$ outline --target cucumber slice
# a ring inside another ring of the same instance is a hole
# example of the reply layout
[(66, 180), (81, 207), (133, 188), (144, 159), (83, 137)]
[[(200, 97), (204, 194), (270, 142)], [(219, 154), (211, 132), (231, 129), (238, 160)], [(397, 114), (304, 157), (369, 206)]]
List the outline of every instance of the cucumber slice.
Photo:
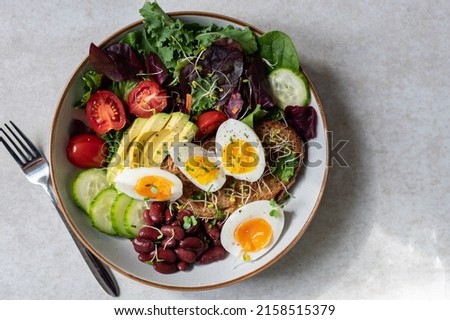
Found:
[(126, 210), (125, 215), (125, 228), (129, 234), (133, 237), (137, 236), (139, 231), (144, 224), (145, 226), (145, 221), (143, 215), (144, 210), (147, 209), (147, 205), (145, 201), (138, 200), (136, 199), (132, 199)]
[(289, 69), (284, 68), (280, 68), (270, 72), (268, 79), (278, 106), (284, 110), (288, 105), (299, 106), (305, 106), (309, 104), (310, 100), (310, 88), (309, 83), (304, 74), (299, 71), (295, 72)]
[(86, 213), (88, 213), (91, 202), (98, 193), (108, 187), (108, 184), (106, 178), (106, 170), (93, 168), (81, 172), (76, 178), (72, 186), (72, 192), (74, 200), (77, 206)]
[(113, 187), (107, 188), (100, 192), (92, 201), (89, 207), (89, 218), (91, 219), (93, 227), (97, 228), (101, 232), (112, 235), (116, 235), (111, 222), (111, 209), (113, 202), (117, 196), (117, 192)]
[(117, 235), (129, 238), (131, 238), (133, 235), (129, 233), (125, 227), (125, 216), (126, 210), (128, 206), (133, 199), (126, 194), (122, 193), (117, 195), (113, 202), (111, 210), (111, 220), (112, 226)]

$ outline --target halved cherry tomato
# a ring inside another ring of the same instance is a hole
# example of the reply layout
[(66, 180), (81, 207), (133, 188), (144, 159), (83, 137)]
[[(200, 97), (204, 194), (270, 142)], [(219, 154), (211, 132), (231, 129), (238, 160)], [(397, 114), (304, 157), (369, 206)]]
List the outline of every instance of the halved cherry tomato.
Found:
[(210, 110), (203, 113), (197, 118), (196, 125), (198, 126), (198, 130), (195, 137), (195, 140), (200, 140), (213, 133), (222, 123), (229, 118), (223, 113), (219, 111), (215, 110)]
[(132, 89), (128, 96), (127, 103), (128, 103), (129, 111), (135, 115), (142, 118), (148, 118), (152, 116), (155, 112), (161, 112), (167, 105), (167, 94), (165, 90), (161, 88), (157, 82), (149, 80), (144, 80), (139, 83), (136, 87)]
[(91, 96), (86, 105), (86, 114), (91, 127), (96, 133), (101, 134), (106, 133), (112, 129), (119, 130), (125, 126), (126, 122), (126, 117), (123, 105), (121, 101), (113, 92), (105, 90), (100, 90)]
[(80, 168), (98, 168), (102, 167), (105, 163), (108, 152), (108, 148), (106, 142), (102, 139), (92, 134), (83, 133), (83, 134), (76, 135), (70, 138), (68, 145), (66, 149), (68, 160), (74, 165)]

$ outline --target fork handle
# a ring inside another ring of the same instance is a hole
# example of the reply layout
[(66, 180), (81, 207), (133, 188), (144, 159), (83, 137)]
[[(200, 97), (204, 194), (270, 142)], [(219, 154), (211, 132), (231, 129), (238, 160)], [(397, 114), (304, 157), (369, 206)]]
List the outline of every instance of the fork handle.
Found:
[(103, 289), (110, 295), (117, 298), (120, 294), (120, 290), (117, 282), (110, 268), (106, 265), (88, 250), (84, 245), (78, 238), (70, 227), (57, 201), (53, 190), (50, 185), (46, 188), (44, 187), (45, 191), (49, 196), (51, 200), (69, 232), (72, 238), (91, 271)]

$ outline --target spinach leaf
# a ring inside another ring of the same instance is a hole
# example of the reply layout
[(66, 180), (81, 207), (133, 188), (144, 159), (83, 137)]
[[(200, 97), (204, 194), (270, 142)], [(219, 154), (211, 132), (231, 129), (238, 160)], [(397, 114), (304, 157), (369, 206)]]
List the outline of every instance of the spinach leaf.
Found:
[(102, 81), (102, 74), (98, 73), (94, 71), (87, 71), (82, 77), (83, 80), (85, 84), (84, 87), (85, 92), (82, 97), (80, 101), (76, 103), (75, 107), (76, 109), (83, 108), (85, 107), (87, 102), (93, 93), (94, 93), (101, 87)]
[(244, 118), (241, 121), (243, 122), (252, 128), (254, 128), (254, 124), (255, 120), (263, 118), (267, 113), (267, 111), (266, 110), (262, 110), (260, 105), (258, 104), (254, 110)]
[(293, 71), (298, 71), (300, 67), (298, 55), (295, 47), (292, 41), (289, 36), (282, 32), (278, 31), (272, 31), (265, 34), (258, 38), (258, 42), (260, 49), (259, 54), (263, 59), (267, 60), (274, 69), (283, 68), (287, 68)]

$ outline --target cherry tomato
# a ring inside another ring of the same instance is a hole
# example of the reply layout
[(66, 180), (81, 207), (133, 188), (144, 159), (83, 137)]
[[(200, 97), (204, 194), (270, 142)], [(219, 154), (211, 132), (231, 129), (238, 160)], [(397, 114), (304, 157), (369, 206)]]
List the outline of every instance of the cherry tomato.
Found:
[(98, 168), (102, 167), (105, 163), (108, 152), (108, 148), (106, 142), (102, 139), (92, 134), (85, 133), (77, 135), (70, 138), (68, 145), (66, 149), (68, 160), (74, 165), (80, 168)]
[(197, 127), (198, 125), (198, 130), (195, 137), (196, 140), (200, 140), (212, 133), (225, 121), (229, 118), (223, 113), (219, 111), (215, 110), (210, 110), (200, 114), (196, 122)]
[(139, 83), (135, 88), (133, 88), (129, 94), (127, 101), (130, 112), (139, 117), (144, 118), (148, 118), (152, 116), (155, 112), (161, 112), (167, 105), (167, 94), (165, 90), (161, 88), (157, 82), (149, 80), (144, 80)]
[(91, 127), (96, 133), (101, 134), (106, 133), (112, 129), (119, 130), (125, 126), (126, 122), (126, 117), (123, 105), (121, 101), (113, 92), (105, 90), (100, 90), (91, 96), (86, 105), (86, 114)]

